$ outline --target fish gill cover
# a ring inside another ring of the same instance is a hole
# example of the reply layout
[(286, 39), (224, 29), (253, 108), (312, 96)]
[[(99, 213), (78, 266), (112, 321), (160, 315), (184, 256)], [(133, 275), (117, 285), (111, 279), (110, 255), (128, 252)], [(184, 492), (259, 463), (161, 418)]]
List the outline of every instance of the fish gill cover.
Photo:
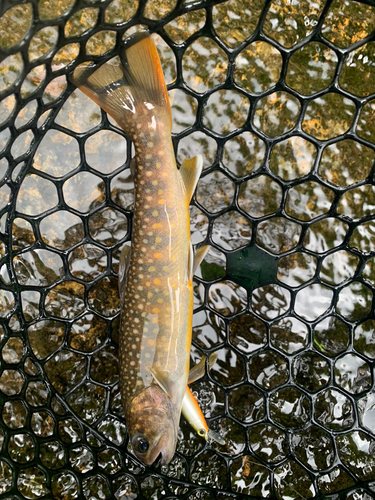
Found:
[[(375, 274), (374, 172), (375, 150), (375, 4), (348, 0), (163, 1), (105, 0), (7, 0), (0, 2), (0, 364), (0, 495), (7, 499), (155, 499), (308, 498), (338, 494), (347, 500), (375, 497), (375, 335), (374, 300)], [(106, 60), (118, 54), (122, 40), (141, 26), (149, 29), (159, 49), (172, 105), (174, 143), (178, 162), (197, 153), (204, 155), (204, 170), (191, 206), (192, 243), (208, 242), (212, 247), (196, 274), (192, 363), (214, 352), (219, 357), (211, 372), (192, 386), (211, 427), (225, 435), (226, 445), (207, 445), (182, 418), (176, 453), (170, 465), (146, 468), (136, 461), (128, 448), (128, 438), (118, 390), (117, 353), (119, 314), (117, 275), (120, 249), (131, 237), (133, 189), (130, 173), (131, 143), (115, 122), (68, 82), (67, 76), (81, 61)]]

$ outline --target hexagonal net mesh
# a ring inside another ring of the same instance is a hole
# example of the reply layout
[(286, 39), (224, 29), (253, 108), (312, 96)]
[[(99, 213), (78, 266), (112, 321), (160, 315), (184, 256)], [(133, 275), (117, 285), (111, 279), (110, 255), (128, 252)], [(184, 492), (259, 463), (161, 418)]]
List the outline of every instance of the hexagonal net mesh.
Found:
[[(374, 291), (375, 252), (374, 187), (375, 133), (375, 5), (349, 0), (253, 0), (203, 1), (152, 0), (3, 0), (0, 5), (0, 252), (0, 365), (0, 498), (110, 499), (141, 498), (227, 499), (245, 497), (307, 498), (336, 494), (349, 499), (375, 498)], [(130, 452), (118, 387), (117, 352), (119, 309), (117, 278), (119, 254), (124, 242), (131, 239), (133, 190), (129, 169), (131, 141), (99, 107), (68, 83), (67, 76), (81, 61), (109, 59), (119, 52), (122, 40), (141, 26), (149, 28), (160, 52), (173, 111), (173, 139), (178, 161), (201, 152), (204, 157), (204, 170), (191, 206), (192, 243), (208, 242), (212, 247), (196, 274), (192, 363), (215, 351), (219, 356), (215, 366), (192, 386), (210, 426), (225, 435), (226, 445), (208, 445), (181, 419), (177, 450), (170, 466), (143, 467)]]

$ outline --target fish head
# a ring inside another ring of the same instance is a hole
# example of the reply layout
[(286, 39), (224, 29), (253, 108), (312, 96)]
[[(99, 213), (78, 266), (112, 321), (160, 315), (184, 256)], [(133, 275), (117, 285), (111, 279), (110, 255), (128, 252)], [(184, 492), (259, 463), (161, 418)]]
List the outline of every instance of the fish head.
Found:
[(129, 410), (126, 415), (127, 425), (134, 454), (146, 465), (151, 465), (160, 456), (162, 465), (168, 464), (171, 460), (175, 451), (177, 439), (177, 435), (180, 413), (167, 394), (158, 385), (151, 385), (136, 396), (132, 401)]

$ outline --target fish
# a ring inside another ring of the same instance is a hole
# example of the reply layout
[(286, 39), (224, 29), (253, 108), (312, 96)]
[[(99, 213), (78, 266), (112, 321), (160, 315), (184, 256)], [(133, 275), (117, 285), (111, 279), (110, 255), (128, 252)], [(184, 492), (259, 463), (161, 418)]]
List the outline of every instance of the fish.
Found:
[[(194, 253), (190, 237), (189, 204), (202, 171), (203, 159), (200, 155), (187, 159), (177, 169), (171, 136), (172, 122), (170, 105), (158, 52), (148, 32), (139, 31), (128, 39), (119, 55), (101, 64), (90, 63), (78, 66), (70, 77), (71, 82), (92, 99), (117, 122), (134, 143), (135, 155), (130, 165), (134, 182), (135, 197), (131, 244), (123, 246), (119, 267), (119, 285), (121, 316), (119, 339), (119, 375), (121, 398), (133, 453), (147, 466), (158, 460), (163, 464), (168, 464), (174, 455), (181, 412), (185, 395), (190, 404), (186, 406), (189, 415), (195, 415), (196, 406), (191, 404), (188, 385), (193, 309), (193, 274), (208, 250), (203, 246)], [(204, 418), (200, 411), (199, 421)]]

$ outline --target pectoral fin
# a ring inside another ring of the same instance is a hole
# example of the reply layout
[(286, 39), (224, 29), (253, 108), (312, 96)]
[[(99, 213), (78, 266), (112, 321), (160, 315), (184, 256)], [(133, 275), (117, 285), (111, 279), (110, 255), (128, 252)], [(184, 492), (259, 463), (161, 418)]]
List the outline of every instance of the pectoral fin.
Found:
[(205, 359), (206, 361), (205, 355), (195, 366), (190, 369), (188, 380), (188, 384), (190, 384), (203, 377), (205, 373)]
[(215, 364), (218, 357), (218, 354), (216, 353), (212, 353), (209, 357), (209, 370), (211, 370), (214, 364)]
[(189, 203), (191, 199), (195, 190), (202, 171), (203, 165), (203, 158), (201, 155), (197, 155), (190, 159), (184, 159), (182, 163), (179, 171), (181, 175), (182, 180), (185, 187), (186, 196)]
[[(203, 377), (205, 373), (205, 363), (206, 357), (204, 356), (190, 371), (189, 373), (188, 384), (190, 384)], [(209, 357), (209, 369), (210, 371), (216, 361), (218, 356), (216, 353), (212, 353)]]
[(162, 372), (151, 368), (150, 371), (155, 381), (160, 387), (169, 397), (172, 401), (174, 401), (176, 392), (176, 384), (168, 375), (168, 373)]

